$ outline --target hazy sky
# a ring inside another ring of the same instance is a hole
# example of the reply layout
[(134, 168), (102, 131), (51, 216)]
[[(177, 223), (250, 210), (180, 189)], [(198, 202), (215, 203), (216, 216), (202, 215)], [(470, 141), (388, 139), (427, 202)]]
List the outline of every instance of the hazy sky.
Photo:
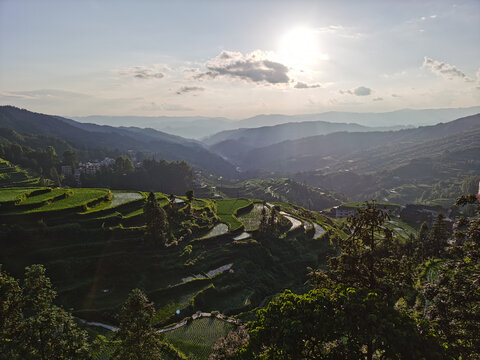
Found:
[(36, 111), (67, 116), (84, 115), (198, 115), (240, 118), (262, 113), (313, 113), (333, 110), (346, 111), (388, 111), (403, 108), (442, 108), (480, 105), (480, 0), (464, 1), (332, 1), (248, 1), (244, 0), (138, 1), (0, 0), (0, 103), (15, 105)]

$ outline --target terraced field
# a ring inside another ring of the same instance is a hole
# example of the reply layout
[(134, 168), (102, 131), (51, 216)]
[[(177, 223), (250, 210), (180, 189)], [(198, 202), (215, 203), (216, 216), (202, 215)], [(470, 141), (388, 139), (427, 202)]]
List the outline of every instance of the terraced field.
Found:
[[(262, 215), (262, 211), (264, 207), (262, 202), (256, 202), (253, 206), (252, 210), (246, 213), (244, 213), (238, 216), (238, 220), (243, 223), (245, 227), (245, 231), (253, 231), (258, 230), (260, 223)], [(270, 211), (268, 206), (265, 206), (267, 216), (269, 215)]]
[(187, 325), (165, 333), (166, 339), (172, 343), (178, 349), (188, 356), (195, 356), (191, 359), (207, 360), (210, 353), (211, 353), (213, 344), (221, 337), (227, 336), (228, 332), (234, 329), (235, 325), (229, 323), (215, 318), (202, 318), (193, 321)]
[(22, 200), (22, 198), (27, 196), (33, 192), (41, 189), (43, 188), (2, 188), (4, 189), (0, 189), (0, 203), (11, 202), (13, 202), (17, 200)]
[(65, 195), (67, 191), (68, 190), (62, 189), (51, 189), (53, 190), (38, 195), (29, 197), (25, 200), (22, 201), (19, 205), (23, 206), (27, 206), (42, 205), (43, 203), (53, 201)]
[(22, 169), (18, 166), (16, 166), (5, 160), (0, 158), (0, 187), (6, 187), (4, 186), (13, 187), (17, 187), (34, 186), (38, 184), (38, 178), (30, 175), (26, 170)]
[(243, 225), (236, 216), (240, 210), (252, 205), (252, 201), (247, 199), (227, 199), (225, 200), (217, 200), (217, 215), (221, 221), (226, 223), (229, 227), (230, 231), (234, 231), (240, 229)]
[[(114, 191), (111, 199), (108, 189), (55, 189), (43, 188), (42, 193), (36, 193), (16, 205), (12, 204), (6, 209), (0, 209), (0, 240), (0, 262), (12, 273), (20, 277), (24, 267), (36, 263), (44, 264), (58, 291), (60, 304), (72, 309), (79, 318), (116, 325), (115, 315), (131, 289), (138, 287), (143, 289), (157, 308), (156, 324), (163, 326), (180, 321), (198, 311), (217, 311), (229, 315), (237, 315), (251, 311), (284, 288), (302, 287), (306, 279), (306, 267), (321, 267), (332, 250), (328, 240), (320, 243), (300, 231), (287, 238), (256, 240), (255, 230), (260, 221), (262, 204), (248, 199), (232, 199), (216, 201), (208, 199), (194, 199), (191, 211), (182, 196), (177, 198), (183, 201), (174, 204), (179, 220), (175, 225), (176, 238), (165, 247), (152, 244), (145, 236), (145, 221), (142, 215), (145, 193), (129, 191), (120, 192)], [(226, 333), (231, 326), (217, 319), (203, 319), (164, 335), (182, 351), (199, 359), (206, 359), (214, 342)], [(319, 222), (319, 214), (285, 204), (281, 210), (302, 221)], [(41, 188), (16, 188), (0, 190), (0, 198), (12, 200)], [(162, 206), (169, 202), (165, 194), (157, 193), (156, 197)], [(109, 350), (98, 352), (98, 359), (108, 359)], [(11, 242), (10, 231), (14, 231), (18, 242)], [(209, 230), (215, 229), (210, 235), (201, 239)], [(241, 233), (242, 226), (250, 232)], [(18, 222), (19, 226), (9, 227)]]
[(65, 198), (44, 205), (31, 211), (32, 212), (43, 212), (56, 211), (68, 209), (74, 209), (78, 207), (87, 206), (95, 201), (100, 201), (104, 197), (108, 196), (110, 190), (102, 189), (72, 189), (68, 191), (72, 193)]

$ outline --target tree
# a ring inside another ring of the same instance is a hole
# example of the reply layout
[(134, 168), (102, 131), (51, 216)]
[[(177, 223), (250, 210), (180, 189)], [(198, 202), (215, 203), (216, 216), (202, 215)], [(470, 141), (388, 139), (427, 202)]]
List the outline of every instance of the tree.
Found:
[(18, 358), (18, 351), (19, 345), (17, 342), (20, 336), (19, 331), (23, 320), (22, 307), (22, 290), (17, 280), (5, 273), (0, 264), (0, 354), (0, 358), (5, 359), (14, 359)]
[(132, 172), (136, 169), (133, 163), (130, 158), (123, 156), (119, 156), (115, 161), (115, 163), (113, 167), (115, 172), (118, 174), (127, 174)]
[(149, 302), (147, 297), (140, 289), (133, 289), (121, 309), (119, 331), (115, 334), (116, 339), (121, 341), (114, 353), (113, 359), (124, 360), (150, 360), (163, 359), (162, 352), (163, 344), (159, 335), (152, 325), (155, 313), (155, 309), (153, 303)]
[(447, 243), (449, 236), (449, 232), (444, 221), (445, 217), (440, 213), (436, 218), (433, 224), (429, 234), (427, 238), (425, 249), (425, 253), (426, 257), (432, 256), (433, 257), (439, 257), (443, 253), (444, 249), (447, 245)]
[[(401, 297), (406, 295), (413, 290), (413, 278), (412, 267), (401, 246), (386, 225), (390, 217), (387, 213), (377, 208), (375, 202), (367, 203), (364, 207), (357, 210), (356, 215), (348, 218), (348, 229), (350, 236), (336, 239), (337, 246), (340, 251), (340, 255), (329, 260), (329, 271), (316, 270), (312, 272), (313, 277), (311, 281), (320, 289), (331, 289), (332, 293), (343, 296), (341, 291), (359, 295), (353, 304), (346, 303), (341, 306), (351, 305), (357, 308), (358, 318), (348, 317), (345, 326), (354, 326), (357, 330), (351, 335), (353, 340), (366, 348), (365, 358), (371, 360), (376, 353), (384, 351), (393, 346), (392, 342), (395, 338), (388, 337), (388, 332), (383, 332), (387, 328), (394, 329), (396, 321), (407, 321), (395, 308), (395, 304)], [(391, 317), (390, 323), (385, 323), (387, 315)]]
[(187, 200), (191, 203), (194, 199), (194, 191), (192, 190), (188, 190), (185, 194), (187, 198)]
[(278, 212), (277, 207), (273, 206), (270, 210), (269, 216), (267, 216), (266, 205), (264, 201), (262, 211), (262, 215), (258, 231), (260, 238), (275, 238), (279, 237), (282, 233), (282, 229), (286, 228), (290, 223), (285, 217), (281, 216)]
[[(442, 359), (442, 349), (433, 341), (419, 332), (413, 319), (398, 311), (374, 292), (364, 289), (357, 289), (340, 286), (332, 290), (324, 289), (316, 289), (302, 295), (297, 295), (287, 290), (276, 299), (269, 303), (265, 309), (258, 310), (256, 320), (247, 324), (250, 339), (247, 345), (236, 352), (238, 358), (247, 359), (309, 360), (328, 359), (344, 359), (349, 360), (372, 359), (374, 355), (379, 359)], [(366, 345), (370, 342), (374, 344), (374, 351)]]
[[(438, 268), (438, 275), (434, 281), (426, 283), (423, 289), (423, 294), (427, 302), (425, 308), (425, 317), (430, 320), (431, 326), (445, 346), (451, 358), (476, 360), (480, 359), (480, 309), (480, 215), (470, 220), (467, 231), (459, 237), (464, 241), (455, 242), (447, 248), (447, 257)], [(473, 204), (478, 203), (475, 197), (460, 197), (457, 202), (463, 202)]]
[(229, 332), (226, 337), (220, 338), (213, 346), (213, 352), (209, 356), (208, 360), (223, 360), (234, 359), (238, 358), (236, 351), (248, 343), (249, 337), (248, 332), (246, 329), (245, 325), (240, 325), (238, 328)]
[(418, 236), (418, 238), (417, 245), (415, 251), (416, 255), (419, 260), (423, 260), (426, 259), (427, 255), (427, 248), (429, 232), (428, 226), (426, 222), (422, 222)]
[(369, 203), (367, 202), (364, 207), (357, 210), (356, 215), (348, 218), (350, 235), (345, 238), (337, 238), (336, 243), (340, 251), (340, 256), (329, 259), (329, 269), (328, 275), (335, 284), (344, 284), (351, 287), (369, 289), (377, 292), (384, 298), (394, 302), (412, 285), (412, 275), (409, 271), (407, 259), (402, 256), (398, 243), (393, 237), (392, 231), (385, 224), (390, 218), (386, 212), (377, 208), (375, 202)]
[[(5, 340), (8, 336), (12, 340), (6, 349), (10, 359), (39, 359), (44, 360), (57, 359), (61, 360), (74, 359), (89, 359), (88, 351), (87, 334), (78, 328), (71, 315), (61, 308), (52, 303), (57, 294), (52, 288), (50, 280), (45, 274), (45, 268), (41, 265), (33, 265), (25, 269), (25, 278), (22, 294), (14, 280), (3, 273), (1, 277), (1, 290), (7, 289), (7, 297), (2, 299), (2, 328), (0, 332)], [(9, 313), (8, 317), (3, 316), (7, 308)], [(12, 326), (12, 320), (17, 324)]]
[(162, 245), (165, 245), (166, 235), (169, 229), (169, 224), (167, 219), (167, 215), (165, 211), (159, 204), (154, 194), (151, 191), (144, 206), (144, 215), (146, 220), (147, 226), (147, 233), (155, 242), (161, 241)]
[(63, 163), (64, 165), (68, 165), (72, 167), (72, 169), (75, 169), (77, 167), (78, 163), (77, 153), (73, 150), (65, 150), (63, 154)]

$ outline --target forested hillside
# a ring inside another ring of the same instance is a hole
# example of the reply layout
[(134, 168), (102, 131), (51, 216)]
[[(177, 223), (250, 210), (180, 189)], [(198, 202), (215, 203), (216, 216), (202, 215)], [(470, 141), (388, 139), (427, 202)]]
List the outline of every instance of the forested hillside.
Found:
[(219, 175), (228, 176), (234, 176), (236, 172), (235, 167), (219, 156), (210, 152), (200, 143), (164, 133), (151, 129), (127, 128), (118, 128), (107, 126), (101, 126), (93, 124), (81, 124), (65, 118), (35, 113), (9, 106), (1, 106), (0, 111), (0, 127), (6, 128), (30, 135), (41, 135), (55, 137), (70, 144), (76, 148), (91, 149), (106, 148), (110, 150), (118, 150), (125, 152), (129, 150), (145, 152), (158, 159), (173, 161), (187, 161), (193, 166), (198, 167)]

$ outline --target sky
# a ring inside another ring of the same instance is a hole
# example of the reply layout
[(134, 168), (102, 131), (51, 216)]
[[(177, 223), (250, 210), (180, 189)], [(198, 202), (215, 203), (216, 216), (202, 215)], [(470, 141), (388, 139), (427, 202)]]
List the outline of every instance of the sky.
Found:
[(52, 0), (0, 0), (0, 105), (8, 104), (34, 111), (65, 116), (108, 115), (167, 116), (217, 116), (235, 119), (268, 113), (301, 114), (337, 111), (381, 112), (407, 108), (442, 108), (480, 106), (480, 0), (462, 1), (388, 1), (342, 1), (194, 0), (190, 1)]

